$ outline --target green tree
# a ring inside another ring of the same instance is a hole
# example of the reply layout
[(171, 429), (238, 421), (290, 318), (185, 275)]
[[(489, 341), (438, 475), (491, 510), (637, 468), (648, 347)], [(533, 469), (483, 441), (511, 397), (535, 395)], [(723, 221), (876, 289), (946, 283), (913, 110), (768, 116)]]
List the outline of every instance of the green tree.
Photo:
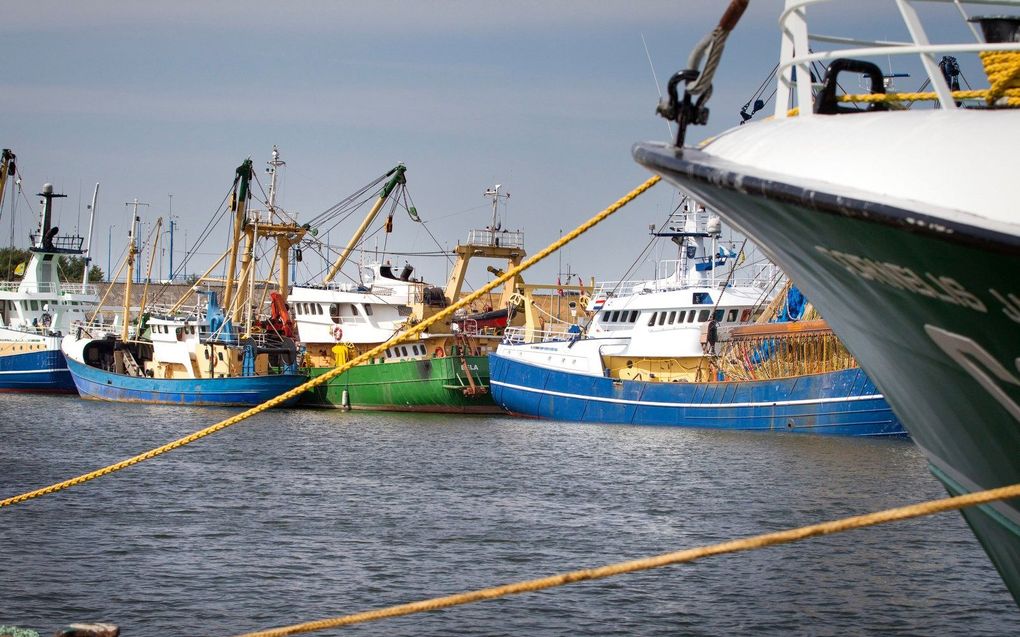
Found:
[[(67, 257), (61, 256), (58, 261), (59, 275), (61, 281), (71, 281), (69, 282), (81, 281), (85, 265), (85, 261), (84, 257)], [(89, 269), (89, 282), (100, 282), (104, 281), (104, 272), (98, 266), (92, 265)]]
[[(0, 280), (17, 280), (23, 276), (15, 273), (17, 266), (22, 263), (27, 264), (31, 257), (31, 251), (22, 249), (9, 247), (0, 249)], [(81, 282), (85, 261), (83, 257), (71, 257), (59, 256), (58, 261), (58, 268), (60, 281)], [(94, 265), (89, 268), (89, 282), (100, 282), (104, 280), (104, 273), (102, 269)]]
[(21, 249), (8, 247), (0, 249), (0, 280), (11, 280), (19, 278), (14, 272), (17, 266), (21, 263), (27, 263), (30, 257), (30, 251)]

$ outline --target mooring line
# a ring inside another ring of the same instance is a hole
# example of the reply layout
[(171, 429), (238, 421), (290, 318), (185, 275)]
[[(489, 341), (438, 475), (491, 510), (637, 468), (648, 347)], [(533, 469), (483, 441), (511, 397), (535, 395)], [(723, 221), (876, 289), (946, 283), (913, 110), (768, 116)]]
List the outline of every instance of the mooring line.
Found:
[(423, 332), (433, 324), (450, 316), (458, 309), (469, 304), (528, 269), (613, 214), (660, 181), (659, 176), (653, 176), (623, 197), (547, 247), (477, 290), (384, 343), (377, 346), (320, 376), (248, 410), (184, 437), (130, 458), (73, 478), (19, 495), (0, 500), (0, 508), (66, 489), (140, 463), (196, 441), (296, 397), (307, 390), (324, 383), (344, 372), (383, 353), (390, 346), (407, 341)]
[(602, 579), (618, 575), (689, 562), (706, 557), (754, 550), (885, 523), (904, 520), (1020, 496), (1020, 483), (998, 488), (942, 499), (929, 501), (852, 517), (770, 533), (593, 568), (574, 571), (551, 576), (392, 606), (384, 608), (244, 634), (237, 637), (277, 637), (318, 631), (441, 609), (518, 594), (537, 591), (583, 581)]

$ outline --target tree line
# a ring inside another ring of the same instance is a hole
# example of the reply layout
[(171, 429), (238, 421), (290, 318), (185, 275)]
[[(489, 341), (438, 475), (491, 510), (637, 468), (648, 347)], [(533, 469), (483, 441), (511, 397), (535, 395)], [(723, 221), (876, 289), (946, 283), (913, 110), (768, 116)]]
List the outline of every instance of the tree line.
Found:
[[(15, 280), (22, 277), (16, 271), (20, 263), (28, 264), (32, 253), (28, 250), (9, 247), (0, 249), (0, 280)], [(58, 265), (58, 276), (61, 281), (81, 282), (86, 264), (85, 258), (77, 256), (59, 256), (57, 261)], [(102, 269), (93, 264), (89, 269), (88, 282), (102, 282), (106, 278)]]

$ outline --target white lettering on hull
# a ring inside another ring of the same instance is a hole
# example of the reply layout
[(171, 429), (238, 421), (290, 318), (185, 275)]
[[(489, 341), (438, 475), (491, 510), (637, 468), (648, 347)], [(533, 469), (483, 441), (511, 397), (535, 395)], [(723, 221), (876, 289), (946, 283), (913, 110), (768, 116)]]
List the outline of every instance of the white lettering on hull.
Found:
[(950, 276), (926, 272), (922, 275), (907, 267), (892, 262), (881, 262), (861, 256), (835, 250), (816, 245), (815, 249), (842, 266), (853, 275), (865, 280), (878, 282), (898, 290), (906, 291), (956, 306), (965, 307), (978, 312), (988, 314), (990, 304), (994, 309), (997, 304), (1000, 311), (1013, 322), (1020, 323), (1020, 296), (1012, 292), (1002, 292), (990, 287), (987, 291), (991, 299), (983, 300), (978, 294), (970, 290)]

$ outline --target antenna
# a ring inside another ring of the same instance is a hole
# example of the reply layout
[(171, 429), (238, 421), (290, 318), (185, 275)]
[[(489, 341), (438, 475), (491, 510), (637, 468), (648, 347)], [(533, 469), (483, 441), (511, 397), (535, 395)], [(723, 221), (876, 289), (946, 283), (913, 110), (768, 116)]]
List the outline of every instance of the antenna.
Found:
[[(662, 98), (661, 90), (650, 54), (643, 32), (641, 38), (648, 61), (660, 102), (661, 102)], [(669, 139), (674, 139), (674, 133), (672, 128), (672, 124), (670, 120), (666, 120), (667, 130), (669, 134)]]

